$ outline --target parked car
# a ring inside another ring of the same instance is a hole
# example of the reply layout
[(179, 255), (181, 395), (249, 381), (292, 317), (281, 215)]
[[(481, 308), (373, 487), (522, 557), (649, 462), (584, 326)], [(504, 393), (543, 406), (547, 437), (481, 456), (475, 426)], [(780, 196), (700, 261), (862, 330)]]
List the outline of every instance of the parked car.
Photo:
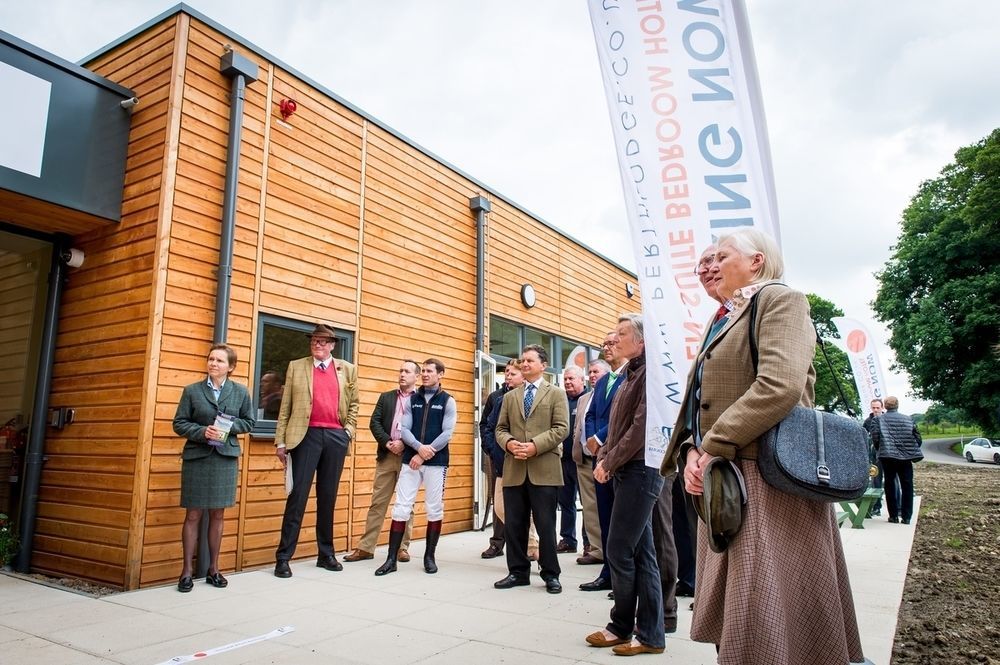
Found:
[(963, 448), (963, 454), (967, 461), (971, 463), (978, 461), (983, 462), (992, 462), (996, 464), (1000, 464), (1000, 439), (995, 439), (991, 440), (986, 438), (980, 437), (972, 440), (965, 444)]

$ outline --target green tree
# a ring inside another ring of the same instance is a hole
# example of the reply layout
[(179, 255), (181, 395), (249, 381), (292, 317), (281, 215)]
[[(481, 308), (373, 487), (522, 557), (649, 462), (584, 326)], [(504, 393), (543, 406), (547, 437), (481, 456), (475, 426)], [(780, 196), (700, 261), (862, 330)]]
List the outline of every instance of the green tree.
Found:
[[(814, 365), (816, 372), (816, 405), (828, 411), (847, 413), (848, 409), (841, 398), (834, 377), (826, 363), (819, 346), (816, 347)], [(856, 415), (866, 415), (860, 409), (860, 404), (854, 379), (849, 360), (845, 353), (828, 342), (825, 347), (834, 371), (850, 407)], [(811, 310), (811, 315), (819, 333), (824, 339), (839, 338), (839, 334), (831, 318), (844, 316), (844, 312), (829, 301), (815, 294), (806, 294)]]
[(896, 366), (906, 371), (917, 395), (947, 407), (960, 409), (987, 433), (1000, 433), (1000, 346), (1000, 188), (1000, 128), (976, 144), (958, 149), (954, 162), (945, 167), (938, 178), (923, 182), (903, 214), (901, 235), (885, 268), (876, 275), (881, 283), (873, 306), (879, 320), (885, 322), (892, 333), (888, 343), (896, 354)]

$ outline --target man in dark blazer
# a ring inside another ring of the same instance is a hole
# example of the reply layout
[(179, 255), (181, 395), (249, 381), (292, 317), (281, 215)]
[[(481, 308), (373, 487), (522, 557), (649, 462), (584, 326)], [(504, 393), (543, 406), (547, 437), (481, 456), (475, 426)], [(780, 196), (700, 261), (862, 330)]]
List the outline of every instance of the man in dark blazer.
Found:
[[(585, 418), (584, 432), (587, 449), (595, 463), (599, 451), (606, 441), (612, 403), (622, 381), (626, 360), (622, 358), (618, 350), (617, 332), (609, 331), (602, 345), (604, 358), (612, 370), (599, 379), (595, 386)], [(601, 546), (604, 553), (604, 563), (599, 574), (593, 581), (580, 584), (579, 589), (586, 591), (599, 591), (612, 589), (610, 570), (607, 561), (607, 536), (609, 532), (614, 495), (613, 484), (597, 482), (595, 487), (602, 542)]]
[[(404, 402), (413, 394), (420, 371), (420, 365), (415, 360), (404, 360), (401, 364), (398, 375), (398, 388), (381, 393), (370, 419), (370, 430), (377, 443), (376, 462), (370, 505), (367, 515), (365, 530), (361, 539), (355, 550), (343, 559), (347, 562), (351, 562), (374, 559), (374, 551), (385, 517), (388, 505), (393, 496), (400, 471), (404, 446), (401, 436), (401, 422)], [(412, 527), (412, 514), (406, 525), (402, 542), (397, 555), (397, 561), (409, 562), (408, 548)]]
[(276, 455), (284, 467), (287, 459), (292, 461), (292, 489), (288, 496), (282, 521), (280, 542), (276, 552), (275, 576), (285, 578), (292, 577), (289, 561), (295, 552), (304, 512), (315, 474), (316, 480), (316, 530), (318, 549), (317, 567), (335, 571), (342, 570), (342, 564), (336, 559), (333, 538), (333, 520), (337, 491), (350, 441), (355, 435), (359, 405), (356, 367), (352, 364), (333, 357), (332, 352), (336, 340), (334, 329), (319, 323), (309, 335), (311, 356), (289, 362), (285, 387), (277, 422), (275, 438)]
[(504, 395), (496, 431), (497, 442), (505, 452), (503, 471), (503, 490), (505, 509), (506, 556), (509, 574), (494, 584), (495, 588), (504, 589), (530, 584), (530, 561), (527, 554), (529, 523), (533, 515), (539, 537), (539, 561), (542, 577), (549, 593), (560, 593), (562, 589), (559, 579), (560, 569), (556, 547), (556, 510), (559, 488), (563, 483), (559, 446), (569, 433), (569, 409), (565, 391), (544, 381), (543, 374), (548, 358), (546, 350), (537, 344), (522, 348), (521, 368), (525, 383)]

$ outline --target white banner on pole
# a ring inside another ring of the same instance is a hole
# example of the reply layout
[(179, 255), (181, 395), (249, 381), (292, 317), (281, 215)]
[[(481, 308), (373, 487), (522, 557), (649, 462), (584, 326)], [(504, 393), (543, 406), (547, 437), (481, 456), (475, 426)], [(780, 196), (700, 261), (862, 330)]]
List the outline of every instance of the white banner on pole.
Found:
[(831, 319), (841, 336), (841, 340), (849, 358), (862, 408), (867, 411), (871, 401), (875, 399), (884, 400), (886, 395), (884, 375), (881, 366), (874, 341), (867, 329), (857, 320), (845, 317), (835, 317)]
[(642, 295), (647, 365), (647, 465), (658, 467), (675, 421), (691, 361), (696, 357), (704, 325), (718, 305), (705, 294), (694, 271), (700, 253), (723, 231), (750, 226), (766, 231), (780, 241), (768, 143), (748, 25), (743, 0), (588, 0), (615, 141)]

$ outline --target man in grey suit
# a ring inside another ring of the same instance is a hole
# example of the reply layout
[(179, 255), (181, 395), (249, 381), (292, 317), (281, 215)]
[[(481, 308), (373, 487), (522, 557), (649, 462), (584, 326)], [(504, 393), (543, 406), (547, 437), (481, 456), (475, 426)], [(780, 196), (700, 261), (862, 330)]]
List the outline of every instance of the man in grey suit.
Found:
[(549, 359), (546, 350), (538, 345), (528, 345), (521, 351), (521, 370), (526, 383), (504, 395), (496, 431), (497, 443), (505, 452), (503, 472), (503, 490), (506, 518), (505, 524), (506, 554), (509, 574), (494, 584), (495, 588), (506, 589), (529, 584), (531, 562), (527, 555), (529, 521), (533, 516), (539, 538), (539, 561), (542, 577), (549, 593), (560, 593), (562, 589), (559, 579), (560, 569), (556, 549), (556, 509), (559, 488), (563, 483), (559, 446), (569, 433), (569, 408), (565, 391), (545, 381), (542, 375)]

